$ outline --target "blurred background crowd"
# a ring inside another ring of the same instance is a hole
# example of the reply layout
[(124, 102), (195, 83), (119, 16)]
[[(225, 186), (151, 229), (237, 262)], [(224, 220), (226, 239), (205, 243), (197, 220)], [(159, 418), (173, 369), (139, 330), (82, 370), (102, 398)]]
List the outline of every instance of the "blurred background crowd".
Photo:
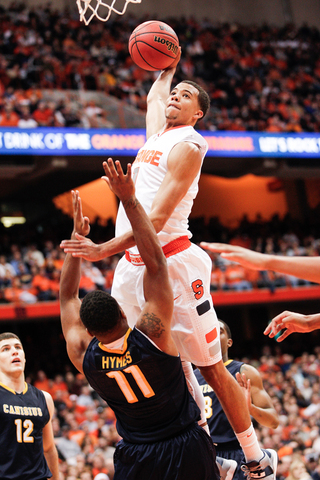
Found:
[[(58, 300), (60, 276), (65, 254), (59, 247), (60, 241), (70, 237), (71, 219), (56, 209), (53, 219), (48, 215), (47, 223), (35, 224), (17, 225), (10, 228), (0, 227), (0, 301), (34, 303), (39, 301)], [(221, 224), (219, 218), (212, 218), (207, 224), (202, 217), (190, 219), (190, 230), (195, 233), (193, 242), (214, 241), (243, 246), (264, 253), (285, 255), (320, 256), (320, 222), (299, 222), (288, 215), (281, 220), (276, 214), (270, 221), (265, 221), (258, 214), (255, 221), (249, 221), (245, 215), (236, 229), (229, 229)], [(232, 290), (239, 291), (266, 288), (273, 290), (284, 287), (296, 288), (309, 286), (310, 283), (298, 278), (269, 271), (260, 272), (248, 269), (222, 258), (217, 254), (210, 254), (213, 262), (211, 281), (211, 291), (225, 291)], [(121, 254), (94, 263), (84, 260), (82, 264), (82, 272), (80, 284), (80, 297), (97, 288), (110, 292), (114, 271)], [(111, 218), (107, 226), (100, 225), (98, 218), (91, 226), (90, 238), (97, 244), (108, 240), (114, 236), (114, 225)]]
[[(144, 111), (146, 107), (146, 96), (155, 78), (156, 73), (145, 71), (135, 66), (130, 58), (127, 45), (130, 34), (137, 25), (148, 18), (136, 18), (131, 15), (109, 19), (107, 26), (100, 22), (93, 22), (87, 26), (80, 23), (78, 18), (67, 11), (59, 12), (46, 5), (29, 10), (22, 3), (14, 2), (6, 9), (0, 9), (0, 126), (34, 127), (39, 126), (67, 126), (87, 128), (103, 127), (107, 128), (118, 127), (96, 101), (75, 100), (70, 92), (75, 91), (103, 92)], [(187, 78), (195, 80), (207, 90), (212, 102), (209, 114), (199, 125), (202, 129), (217, 130), (284, 132), (320, 132), (320, 33), (318, 29), (305, 25), (297, 28), (292, 25), (277, 28), (265, 25), (249, 27), (236, 24), (218, 24), (206, 19), (197, 22), (194, 18), (182, 17), (163, 19), (173, 27), (179, 37), (183, 55), (176, 74), (177, 81)], [(55, 97), (52, 91), (69, 91), (62, 97)]]

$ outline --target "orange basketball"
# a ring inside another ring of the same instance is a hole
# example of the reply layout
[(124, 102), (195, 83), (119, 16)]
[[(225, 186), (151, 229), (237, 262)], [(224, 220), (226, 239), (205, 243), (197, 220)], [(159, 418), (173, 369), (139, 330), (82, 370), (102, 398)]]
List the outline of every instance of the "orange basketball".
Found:
[(179, 49), (179, 40), (174, 30), (164, 22), (154, 20), (142, 23), (133, 31), (130, 37), (128, 45), (130, 54), (133, 61), (142, 69), (150, 71), (155, 71), (162, 70), (170, 66), (177, 56)]

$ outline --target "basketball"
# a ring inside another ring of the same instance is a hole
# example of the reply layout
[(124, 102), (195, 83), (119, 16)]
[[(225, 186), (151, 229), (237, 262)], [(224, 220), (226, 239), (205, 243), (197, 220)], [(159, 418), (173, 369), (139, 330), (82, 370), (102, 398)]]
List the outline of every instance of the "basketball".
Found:
[(174, 30), (164, 22), (154, 20), (142, 23), (132, 32), (128, 44), (129, 52), (134, 63), (144, 70), (153, 71), (163, 70), (171, 65), (177, 56), (179, 49), (179, 40)]

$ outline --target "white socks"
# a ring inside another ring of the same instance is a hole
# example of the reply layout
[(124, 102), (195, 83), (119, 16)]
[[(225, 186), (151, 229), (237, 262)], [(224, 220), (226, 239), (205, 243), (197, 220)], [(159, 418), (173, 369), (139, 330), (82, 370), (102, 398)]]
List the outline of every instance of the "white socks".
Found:
[(259, 445), (257, 437), (254, 429), (252, 424), (247, 430), (236, 435), (237, 438), (241, 446), (243, 451), (246, 458), (246, 463), (250, 462), (254, 460), (259, 462), (263, 456), (263, 453)]

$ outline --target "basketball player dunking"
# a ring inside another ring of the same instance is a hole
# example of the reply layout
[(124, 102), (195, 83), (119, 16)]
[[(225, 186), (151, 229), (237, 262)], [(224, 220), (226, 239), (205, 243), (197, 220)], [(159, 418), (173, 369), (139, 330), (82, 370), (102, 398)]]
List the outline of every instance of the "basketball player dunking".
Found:
[[(220, 329), (210, 293), (211, 258), (200, 248), (189, 241), (192, 235), (188, 228), (188, 219), (198, 188), (201, 166), (208, 147), (203, 137), (193, 127), (207, 112), (210, 102), (208, 94), (196, 83), (185, 80), (170, 90), (176, 67), (180, 58), (179, 54), (171, 67), (162, 71), (148, 94), (146, 123), (147, 131), (147, 142), (139, 151), (133, 166), (133, 177), (135, 181), (137, 197), (152, 221), (166, 257), (175, 300), (172, 327), (172, 334), (181, 356), (188, 385), (202, 412), (201, 424), (206, 428), (204, 399), (190, 363), (197, 366), (208, 383), (216, 393), (243, 449), (250, 475), (261, 478), (275, 478), (277, 459), (276, 452), (260, 449), (241, 388), (223, 364), (220, 347), (219, 334)], [(133, 234), (121, 203), (116, 224), (116, 237), (106, 243), (97, 245), (81, 235), (77, 235), (77, 240), (62, 241), (61, 246), (65, 252), (93, 261), (97, 261), (125, 250), (125, 254), (118, 264), (115, 272), (112, 293), (118, 301), (129, 319), (137, 319), (145, 302), (142, 283), (145, 268), (135, 245)]]

